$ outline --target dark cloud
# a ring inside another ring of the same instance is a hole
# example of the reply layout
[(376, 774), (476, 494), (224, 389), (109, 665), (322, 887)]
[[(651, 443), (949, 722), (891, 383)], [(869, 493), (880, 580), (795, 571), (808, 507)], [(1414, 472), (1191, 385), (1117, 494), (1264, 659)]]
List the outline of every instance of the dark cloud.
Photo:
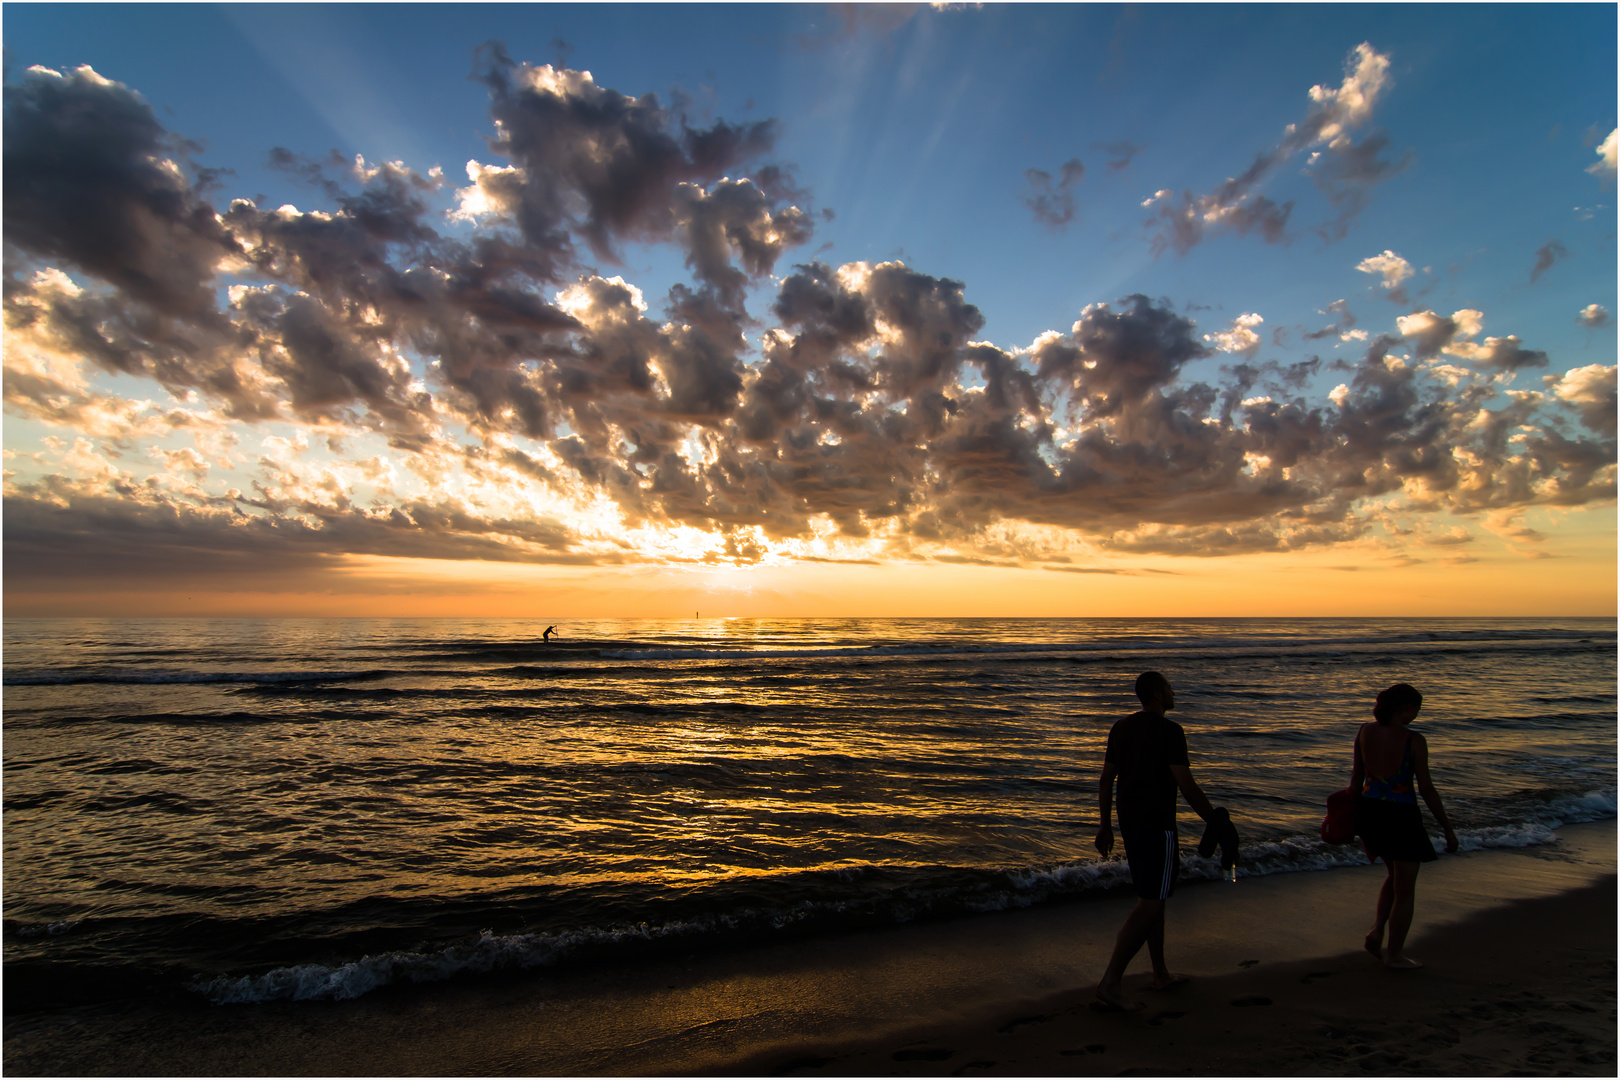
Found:
[(750, 279), (769, 274), (783, 251), (811, 239), (811, 221), (800, 209), (791, 206), (773, 213), (773, 200), (749, 179), (736, 181), (722, 180), (710, 190), (689, 183), (680, 185), (673, 194), (675, 214), (689, 265), (699, 281), (713, 289), (728, 311), (742, 312), (743, 293)]
[(1544, 351), (1522, 349), (1520, 340), (1514, 334), (1501, 338), (1487, 338), (1486, 343), (1471, 353), (1471, 357), (1478, 366), (1489, 371), (1512, 372), (1528, 368), (1548, 367), (1549, 359)]
[(1107, 155), (1106, 165), (1110, 171), (1119, 172), (1128, 167), (1136, 155), (1140, 153), (1146, 146), (1126, 141), (1117, 141), (1106, 143), (1093, 143), (1091, 148), (1100, 150)]
[(1379, 158), (1388, 146), (1388, 135), (1376, 131), (1358, 144), (1334, 141), (1318, 154), (1308, 172), (1321, 190), (1338, 210), (1337, 216), (1313, 230), (1323, 241), (1330, 242), (1344, 239), (1352, 222), (1367, 205), (1372, 188), (1406, 169), (1415, 157), (1409, 149), (1393, 162)]
[(1155, 217), (1148, 222), (1157, 229), (1151, 241), (1152, 251), (1156, 256), (1171, 248), (1184, 255), (1204, 240), (1212, 230), (1234, 232), (1241, 237), (1256, 232), (1268, 243), (1284, 243), (1287, 239), (1287, 226), (1294, 204), (1292, 200), (1280, 205), (1266, 196), (1249, 196), (1242, 190), (1248, 185), (1229, 179), (1211, 196), (1197, 196), (1184, 190), (1177, 199), (1162, 191), (1156, 204)]
[(1327, 241), (1345, 236), (1350, 221), (1364, 208), (1370, 188), (1406, 168), (1410, 154), (1393, 163), (1378, 159), (1387, 146), (1387, 137), (1376, 131), (1357, 144), (1348, 132), (1365, 125), (1388, 80), (1389, 59), (1364, 42), (1349, 54), (1344, 81), (1337, 89), (1318, 85), (1309, 91), (1310, 102), (1304, 122), (1288, 125), (1278, 144), (1257, 154), (1248, 169), (1204, 195), (1161, 190), (1143, 204), (1154, 210), (1146, 223), (1152, 234), (1152, 249), (1156, 255), (1172, 248), (1182, 255), (1214, 233), (1258, 234), (1266, 243), (1286, 243), (1293, 201), (1278, 203), (1258, 191), (1262, 185), (1298, 154), (1310, 151), (1307, 170), (1338, 211), (1337, 217), (1315, 230)]
[(1534, 283), (1549, 269), (1557, 262), (1567, 257), (1568, 252), (1564, 245), (1556, 239), (1552, 239), (1537, 249), (1535, 262), (1530, 275), (1530, 282)]
[(1084, 164), (1078, 159), (1070, 159), (1061, 166), (1055, 186), (1051, 174), (1043, 170), (1032, 168), (1025, 171), (1024, 176), (1031, 189), (1020, 199), (1032, 212), (1036, 221), (1055, 231), (1060, 231), (1075, 218), (1075, 209), (1073, 188), (1084, 176)]
[(215, 313), (212, 285), (218, 265), (238, 248), (190, 177), (199, 175), (188, 159), (196, 147), (167, 133), (141, 96), (84, 66), (66, 75), (35, 67), (4, 89), (4, 232), (7, 246), (78, 269), (111, 285), (162, 316), (203, 320)]
[(1114, 416), (1174, 379), (1185, 363), (1211, 354), (1196, 338), (1192, 321), (1138, 294), (1124, 301), (1128, 309), (1116, 311), (1108, 304), (1097, 304), (1087, 308), (1069, 336), (1046, 338), (1032, 355), (1041, 376), (1068, 381), (1093, 415)]
[(365, 554), (438, 559), (470, 559), (576, 565), (618, 560), (574, 549), (572, 533), (558, 522), (486, 518), (451, 500), (407, 502), (380, 514), (343, 503), (240, 498), (200, 502), (117, 480), (100, 489), (52, 475), (35, 484), (9, 488), (4, 501), (7, 588), (26, 587), (44, 580), (92, 579), (147, 580), (154, 588), (177, 579), (216, 578), (328, 568), (344, 555)]
[(677, 228), (675, 193), (682, 184), (706, 185), (729, 175), (741, 164), (768, 152), (775, 138), (775, 121), (735, 125), (720, 120), (706, 128), (692, 128), (663, 107), (654, 94), (633, 98), (595, 84), (588, 72), (515, 63), (498, 42), (481, 48), (479, 74), (492, 93), (491, 113), (498, 127), (490, 149), (512, 163), (505, 169), (480, 171), (472, 178), (488, 206), (517, 225), (527, 245), (563, 263), (573, 254), (572, 236), (580, 236), (599, 257), (613, 261), (622, 242), (667, 240)]
[(1331, 303), (1320, 313), (1336, 316), (1336, 323), (1303, 335), (1306, 340), (1319, 340), (1329, 337), (1341, 337), (1357, 324), (1356, 316), (1349, 310), (1347, 301), (1341, 299)]
[(332, 149), (324, 159), (315, 159), (282, 147), (273, 147), (267, 157), (267, 166), (317, 188), (334, 201), (343, 195), (342, 186), (331, 176), (332, 170), (345, 167), (348, 163), (337, 150)]
[(1469, 336), (1478, 330), (1477, 320), (1467, 328), (1459, 319), (1469, 316), (1478, 316), (1477, 312), (1459, 312), (1450, 317), (1443, 317), (1432, 311), (1424, 311), (1400, 318), (1398, 324), (1404, 338), (1411, 342), (1419, 359), (1428, 359), (1436, 356), (1461, 336)]
[(348, 411), (357, 405), (390, 422), (394, 429), (419, 428), (427, 405), (425, 392), (412, 392), (412, 376), (405, 362), (387, 352), (387, 344), (358, 332), (313, 296), (270, 288), (241, 291), (234, 305), (242, 314), (241, 324), (255, 329), (261, 369), (282, 381), (286, 389), (285, 404), (293, 416), (316, 421), (340, 421), (357, 426), (361, 419)]

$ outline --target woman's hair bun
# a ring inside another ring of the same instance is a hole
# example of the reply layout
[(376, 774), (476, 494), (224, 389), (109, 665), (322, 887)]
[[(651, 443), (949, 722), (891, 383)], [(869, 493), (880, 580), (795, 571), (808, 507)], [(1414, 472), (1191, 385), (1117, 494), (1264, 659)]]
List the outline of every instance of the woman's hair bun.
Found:
[(1403, 706), (1410, 705), (1421, 707), (1423, 700), (1422, 694), (1409, 684), (1397, 683), (1380, 692), (1377, 696), (1373, 712), (1376, 721), (1381, 724), (1387, 724), (1391, 722), (1395, 710)]

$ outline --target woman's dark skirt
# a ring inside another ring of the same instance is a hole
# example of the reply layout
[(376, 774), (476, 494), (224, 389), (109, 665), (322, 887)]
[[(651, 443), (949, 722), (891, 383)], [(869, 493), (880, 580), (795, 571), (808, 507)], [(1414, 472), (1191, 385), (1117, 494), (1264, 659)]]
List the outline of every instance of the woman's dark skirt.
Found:
[(1392, 861), (1435, 861), (1438, 857), (1423, 823), (1419, 807), (1414, 803), (1400, 803), (1363, 797), (1357, 801), (1357, 830), (1370, 861), (1381, 859)]

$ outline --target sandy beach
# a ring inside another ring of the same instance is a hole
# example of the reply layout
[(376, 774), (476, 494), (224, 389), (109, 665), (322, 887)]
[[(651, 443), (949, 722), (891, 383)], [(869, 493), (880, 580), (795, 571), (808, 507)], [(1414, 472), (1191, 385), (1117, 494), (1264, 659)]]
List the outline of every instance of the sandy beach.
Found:
[(1085, 990), (1035, 1003), (1030, 1011), (872, 1044), (834, 1048), (772, 1070), (799, 1075), (1614, 1075), (1616, 1058), (1614, 877), (1604, 883), (1560, 895), (1496, 908), (1422, 936), (1426, 970), (1404, 977), (1383, 970), (1364, 953), (1251, 966), (1156, 994), (1138, 992), (1148, 1007), (1138, 1013), (1100, 1015), (1088, 1009)]
[(1428, 965), (1421, 973), (1391, 974), (1358, 949), (1382, 868), (1291, 874), (1185, 888), (1173, 899), (1166, 945), (1173, 965), (1193, 981), (1162, 997), (1143, 993), (1145, 957), (1127, 975), (1126, 989), (1150, 1006), (1131, 1015), (1092, 1013), (1085, 1005), (1130, 897), (1124, 896), (622, 967), (515, 975), (380, 991), (353, 1002), (214, 1006), (184, 1001), (26, 1013), (7, 999), (4, 1066), (7, 1075), (760, 1075), (1449, 1074), (1614, 1075), (1616, 1064), (1616, 827), (1613, 821), (1562, 828), (1556, 846), (1467, 853), (1424, 867), (1410, 952)]

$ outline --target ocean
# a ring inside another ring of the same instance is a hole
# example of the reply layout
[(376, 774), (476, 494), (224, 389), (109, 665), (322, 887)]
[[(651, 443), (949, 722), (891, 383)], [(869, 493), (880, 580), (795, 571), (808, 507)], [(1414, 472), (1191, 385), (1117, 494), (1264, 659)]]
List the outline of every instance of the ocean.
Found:
[[(1094, 852), (1098, 771), (1109, 725), (1134, 709), (1134, 676), (1155, 668), (1172, 680), (1196, 778), (1242, 833), (1241, 876), (1321, 871), (1365, 862), (1358, 848), (1324, 846), (1316, 836), (1327, 794), (1348, 782), (1351, 741), (1379, 689), (1401, 680), (1421, 689), (1433, 776), (1467, 850), (1549, 844), (1558, 825), (1616, 816), (1616, 620), (1575, 619), (737, 620), (562, 622), (549, 644), (539, 620), (9, 619), (4, 622), (4, 957), (7, 1010), (161, 996), (221, 1004), (359, 997), (380, 987), (638, 959), (1040, 904), (1080, 902), (1126, 886), (1124, 862)], [(1202, 824), (1183, 806), (1184, 881), (1216, 880), (1218, 866), (1191, 853)]]

